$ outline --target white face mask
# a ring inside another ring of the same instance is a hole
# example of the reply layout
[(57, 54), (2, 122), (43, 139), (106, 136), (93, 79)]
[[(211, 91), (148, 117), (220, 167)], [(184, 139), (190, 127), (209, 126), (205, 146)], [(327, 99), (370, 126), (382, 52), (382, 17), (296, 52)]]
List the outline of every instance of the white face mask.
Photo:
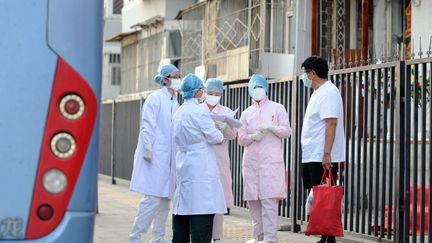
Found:
[(171, 83), (170, 89), (171, 88), (175, 91), (176, 91), (180, 90), (181, 86), (181, 79), (177, 78), (172, 78), (170, 79)]
[(200, 98), (198, 98), (199, 103), (203, 103), (206, 99), (206, 96), (204, 92), (202, 92), (202, 94)]
[(263, 100), (266, 96), (266, 91), (262, 88), (255, 88), (253, 92), (252, 97), (255, 101), (259, 101)]
[(206, 98), (206, 103), (212, 106), (214, 106), (218, 104), (219, 104), (221, 97), (222, 96), (207, 95)]
[(304, 86), (308, 88), (310, 88), (312, 84), (312, 80), (309, 79), (306, 73), (304, 73), (302, 78)]

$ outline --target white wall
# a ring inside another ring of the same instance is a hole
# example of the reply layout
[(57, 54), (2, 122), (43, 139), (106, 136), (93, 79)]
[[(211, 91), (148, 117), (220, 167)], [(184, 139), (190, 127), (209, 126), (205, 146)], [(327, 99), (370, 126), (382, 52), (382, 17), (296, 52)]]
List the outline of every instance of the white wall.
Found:
[(102, 73), (102, 99), (116, 98), (120, 93), (120, 86), (118, 85), (111, 85), (111, 67), (109, 61), (109, 55), (112, 54), (120, 54), (121, 52), (121, 43), (117, 42), (104, 42), (103, 50)]
[(158, 15), (165, 17), (165, 0), (134, 0), (130, 1), (126, 0), (125, 4), (122, 11), (122, 32), (127, 32), (133, 30), (130, 27), (138, 23), (142, 22)]
[(305, 59), (311, 56), (311, 20), (312, 4), (311, 0), (303, 0), (295, 2), (297, 3), (294, 15), (295, 17), (295, 51), (294, 66), (293, 75), (300, 75), (302, 72), (301, 65)]
[(386, 1), (380, 0), (374, 0), (373, 3), (373, 40), (370, 47), (372, 53), (375, 53), (375, 57), (380, 58), (386, 54), (384, 50), (385, 50), (386, 44)]
[(166, 20), (173, 20), (179, 12), (179, 11), (187, 8), (191, 6), (197, 2), (197, 0), (125, 0), (125, 1), (122, 13), (122, 32), (127, 32), (131, 30), (130, 27), (140, 22), (142, 22), (158, 15), (162, 16)]
[[(432, 8), (432, 0), (416, 0), (418, 1), (413, 1), (412, 6), (412, 36), (411, 43), (414, 43), (415, 58), (418, 58), (419, 46), (419, 41), (421, 36), (421, 38), (423, 57), (426, 57), (426, 52), (429, 47), (430, 38), (432, 35), (432, 21), (430, 20), (430, 16)], [(415, 2), (420, 2), (420, 5), (416, 6)]]

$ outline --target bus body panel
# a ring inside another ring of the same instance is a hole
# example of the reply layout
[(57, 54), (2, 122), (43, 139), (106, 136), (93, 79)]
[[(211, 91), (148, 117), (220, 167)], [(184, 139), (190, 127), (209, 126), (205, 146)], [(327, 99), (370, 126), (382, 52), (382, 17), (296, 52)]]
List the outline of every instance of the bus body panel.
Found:
[(67, 212), (64, 217), (60, 225), (50, 234), (45, 237), (39, 239), (33, 240), (3, 240), (0, 242), (21, 243), (66, 243), (89, 242), (93, 242), (93, 233), (94, 215), (93, 213), (71, 212)]
[[(0, 190), (2, 194), (0, 202), (0, 238), (23, 238), (25, 233), (36, 175), (44, 130), (56, 65), (57, 57), (50, 49), (47, 44), (46, 34), (40, 32), (46, 33), (47, 19), (47, 2), (42, 0), (28, 0), (24, 3), (20, 1), (0, 1), (0, 8), (2, 12), (0, 16), (0, 27), (2, 34), (0, 41), (1, 54), (0, 59), (1, 66), (0, 79), (1, 86), (0, 91), (0, 114), (2, 114), (0, 122), (0, 152), (1, 156), (0, 163)], [(13, 224), (20, 229), (13, 229)]]
[(0, 40), (1, 53), (0, 58), (1, 69), (6, 71), (0, 72), (0, 100), (3, 104), (0, 109), (3, 118), (0, 121), (0, 155), (0, 190), (3, 194), (0, 201), (0, 242), (92, 242), (93, 235), (94, 214), (97, 186), (98, 117), (95, 124), (82, 167), (67, 209), (61, 222), (53, 231), (44, 237), (34, 240), (24, 240), (27, 229), (35, 183), (38, 166), (52, 89), (58, 60), (62, 59), (84, 78), (96, 97), (99, 108), (101, 75), (102, 47), (102, 0), (28, 0), (24, 3), (16, 0), (0, 1), (2, 12), (0, 16), (0, 28), (4, 37)]
[(100, 96), (102, 50), (102, 0), (50, 0), (49, 3), (48, 43), (51, 48), (76, 71), (85, 79), (92, 89), (99, 100)]

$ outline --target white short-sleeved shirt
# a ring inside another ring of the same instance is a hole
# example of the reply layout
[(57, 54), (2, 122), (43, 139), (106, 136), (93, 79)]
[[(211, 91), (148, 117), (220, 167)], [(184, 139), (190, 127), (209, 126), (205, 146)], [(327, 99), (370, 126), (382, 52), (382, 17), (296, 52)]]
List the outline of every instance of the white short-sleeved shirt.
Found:
[(303, 123), (301, 138), (302, 150), (302, 163), (315, 162), (322, 162), (324, 153), (325, 133), (326, 124), (325, 119), (330, 118), (337, 118), (336, 132), (331, 154), (331, 162), (340, 162), (345, 161), (345, 144), (343, 105), (340, 93), (337, 87), (332, 82), (327, 81), (314, 91), (311, 97), (307, 107)]

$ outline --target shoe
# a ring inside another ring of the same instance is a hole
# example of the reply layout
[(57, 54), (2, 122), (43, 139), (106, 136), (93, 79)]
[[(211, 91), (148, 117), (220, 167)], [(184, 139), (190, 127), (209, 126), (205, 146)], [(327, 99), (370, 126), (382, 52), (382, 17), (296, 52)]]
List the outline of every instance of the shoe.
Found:
[(223, 242), (219, 239), (212, 241), (215, 243), (219, 243)]
[(335, 237), (333, 236), (329, 236), (327, 239), (327, 243), (337, 243)]
[(129, 243), (142, 243), (141, 239), (139, 238), (129, 238)]
[(246, 243), (257, 243), (260, 242), (255, 239), (252, 239), (245, 242)]

